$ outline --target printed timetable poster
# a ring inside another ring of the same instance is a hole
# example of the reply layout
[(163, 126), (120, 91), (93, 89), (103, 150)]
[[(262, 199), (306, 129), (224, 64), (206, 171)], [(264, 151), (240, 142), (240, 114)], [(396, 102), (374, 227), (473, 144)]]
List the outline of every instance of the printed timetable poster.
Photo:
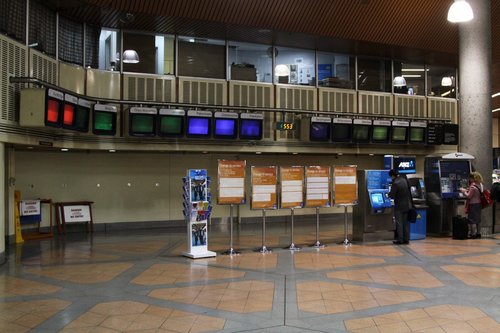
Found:
[(277, 209), (277, 193), (276, 189), (277, 185), (277, 170), (276, 166), (269, 166), (261, 167), (251, 166), (251, 180), (252, 192), (251, 209)]
[(218, 204), (222, 205), (233, 204), (245, 204), (245, 190), (246, 160), (218, 160)]
[(304, 166), (291, 166), (289, 167), (280, 167), (281, 191), (281, 208), (300, 208), (304, 207)]
[(334, 182), (335, 204), (338, 205), (344, 204), (348, 205), (352, 205), (357, 204), (358, 200), (357, 178), (356, 175), (357, 170), (357, 166), (334, 166), (334, 172), (333, 170), (334, 178)]
[(331, 207), (330, 196), (331, 171), (330, 166), (307, 166), (305, 170), (306, 182), (306, 198), (305, 207)]

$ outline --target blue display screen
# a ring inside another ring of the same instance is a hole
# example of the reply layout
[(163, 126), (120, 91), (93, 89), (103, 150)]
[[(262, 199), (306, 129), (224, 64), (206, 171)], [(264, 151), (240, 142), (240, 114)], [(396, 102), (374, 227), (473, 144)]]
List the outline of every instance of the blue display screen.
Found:
[(215, 136), (217, 137), (228, 138), (235, 138), (236, 136), (236, 119), (215, 118)]
[(262, 120), (256, 119), (241, 119), (240, 128), (240, 139), (254, 140), (258, 140), (262, 139)]
[(377, 210), (385, 208), (389, 208), (393, 206), (392, 205), (391, 201), (388, 197), (388, 194), (389, 190), (385, 189), (381, 189), (379, 190), (369, 190), (369, 196), (371, 205), (373, 209)]
[(328, 141), (330, 138), (330, 124), (328, 123), (312, 122), (310, 128), (310, 140), (313, 141)]
[(392, 181), (391, 177), (389, 175), (389, 170), (366, 170), (366, 176), (367, 188), (368, 190), (375, 189), (388, 189)]
[(188, 117), (188, 127), (187, 134), (191, 136), (209, 136), (210, 134), (210, 120), (209, 118), (199, 117)]

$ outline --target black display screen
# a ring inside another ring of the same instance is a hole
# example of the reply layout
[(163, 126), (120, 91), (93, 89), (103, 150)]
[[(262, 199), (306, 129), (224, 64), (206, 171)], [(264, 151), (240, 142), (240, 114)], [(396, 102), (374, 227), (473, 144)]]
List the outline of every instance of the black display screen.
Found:
[(351, 141), (352, 133), (352, 124), (344, 123), (333, 123), (332, 126), (332, 141), (335, 142), (349, 142)]
[(329, 141), (330, 137), (330, 129), (331, 125), (330, 123), (316, 122), (311, 122), (310, 127), (310, 140), (313, 141)]

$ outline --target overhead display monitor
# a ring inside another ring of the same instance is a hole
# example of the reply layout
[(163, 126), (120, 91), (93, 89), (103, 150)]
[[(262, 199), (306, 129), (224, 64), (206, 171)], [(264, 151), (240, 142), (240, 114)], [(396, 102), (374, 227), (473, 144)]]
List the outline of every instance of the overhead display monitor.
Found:
[(134, 136), (139, 136), (148, 137), (156, 135), (156, 118), (158, 113), (156, 108), (146, 107), (131, 107), (129, 111), (129, 135)]
[(426, 138), (426, 143), (429, 145), (439, 145), (443, 144), (443, 124), (439, 123), (428, 123), (427, 125)]
[(438, 160), (439, 170), (439, 174), (441, 190), (441, 197), (444, 199), (451, 199), (462, 198), (463, 194), (460, 192), (460, 188), (468, 188), (468, 183), (469, 175), (471, 171), (470, 164), (469, 160), (448, 160)]
[(157, 120), (158, 121), (157, 128), (157, 132), (158, 136), (165, 137), (182, 137), (184, 134), (184, 127), (185, 111), (181, 109), (160, 109)]
[(444, 124), (443, 127), (443, 144), (448, 145), (458, 145), (459, 143), (459, 125), (455, 124)]
[(207, 138), (211, 136), (211, 132), (212, 112), (208, 111), (189, 110), (187, 116), (187, 136), (191, 138)]
[(365, 143), (370, 142), (371, 134), (372, 121), (367, 119), (354, 119), (353, 121), (352, 134), (352, 142), (361, 143)]
[(426, 135), (425, 135), (427, 124), (426, 122), (418, 121), (412, 121), (410, 124), (409, 142), (413, 144), (425, 144), (426, 142)]
[(331, 122), (331, 117), (312, 117), (310, 124), (310, 132), (309, 130), (310, 137), (310, 141), (319, 141), (324, 142), (330, 140)]
[(92, 123), (93, 124), (92, 129), (93, 134), (100, 135), (110, 135), (114, 136), (116, 133), (117, 125), (117, 109), (115, 106), (102, 104), (94, 104), (93, 108)]
[(408, 143), (409, 122), (407, 121), (392, 121), (391, 134), (391, 143), (395, 143), (402, 144)]
[(75, 105), (72, 101), (72, 106), (68, 106), (66, 101), (63, 114), (63, 122), (62, 127), (66, 129), (82, 132), (88, 132), (89, 128), (90, 111), (91, 107), (91, 102), (80, 98), (78, 98)]
[(45, 121), (45, 126), (55, 127), (60, 128), (62, 124), (62, 118), (64, 106), (64, 93), (52, 89), (48, 89), (46, 98)]
[(263, 114), (257, 113), (242, 113), (240, 115), (239, 138), (243, 140), (261, 140), (263, 136)]
[(371, 141), (374, 143), (388, 143), (390, 138), (390, 136), (391, 122), (387, 120), (374, 120), (373, 123), (372, 130), (372, 134)]
[(332, 142), (351, 142), (352, 134), (352, 119), (348, 118), (333, 118), (332, 123)]
[(231, 112), (216, 112), (214, 115), (214, 137), (220, 139), (235, 139), (237, 136), (238, 130), (237, 132), (238, 122), (238, 114)]
[(76, 119), (76, 115), (78, 102), (78, 97), (74, 96), (67, 94), (66, 93), (64, 99), (62, 127), (66, 129), (72, 129), (73, 126)]

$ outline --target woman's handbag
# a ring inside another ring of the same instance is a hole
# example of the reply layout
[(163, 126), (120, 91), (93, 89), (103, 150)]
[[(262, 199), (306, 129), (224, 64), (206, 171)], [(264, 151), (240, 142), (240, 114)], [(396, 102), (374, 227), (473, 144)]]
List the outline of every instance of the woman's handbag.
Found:
[(484, 189), (482, 192), (481, 190), (478, 186), (474, 185), (479, 191), (480, 193), (481, 205), (483, 209), (488, 207), (492, 205), (493, 203), (493, 199), (492, 199), (490, 191), (488, 189)]

